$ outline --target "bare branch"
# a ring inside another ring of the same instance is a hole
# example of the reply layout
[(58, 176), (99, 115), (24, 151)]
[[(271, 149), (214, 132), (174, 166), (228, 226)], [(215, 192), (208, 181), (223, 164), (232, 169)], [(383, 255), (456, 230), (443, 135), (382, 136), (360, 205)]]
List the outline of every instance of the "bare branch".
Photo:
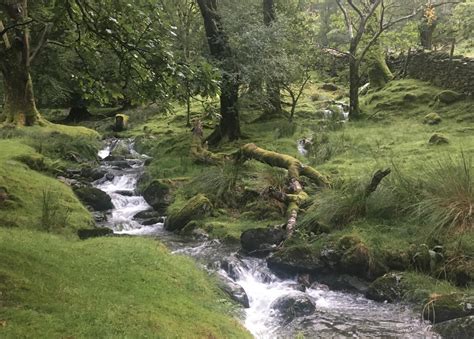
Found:
[(359, 16), (362, 21), (363, 19), (363, 15), (361, 10), (354, 4), (352, 0), (347, 0), (347, 1), (349, 4)]
[(336, 0), (338, 6), (342, 12), (343, 13), (345, 22), (348, 29), (350, 38), (352, 39), (354, 35), (353, 34), (353, 26), (352, 21), (348, 12), (341, 2), (341, 0)]
[(47, 24), (44, 28), (39, 39), (37, 44), (35, 48), (31, 54), (29, 58), (29, 62), (31, 63), (35, 58), (47, 42), (47, 37), (50, 31), (52, 26), (51, 24)]

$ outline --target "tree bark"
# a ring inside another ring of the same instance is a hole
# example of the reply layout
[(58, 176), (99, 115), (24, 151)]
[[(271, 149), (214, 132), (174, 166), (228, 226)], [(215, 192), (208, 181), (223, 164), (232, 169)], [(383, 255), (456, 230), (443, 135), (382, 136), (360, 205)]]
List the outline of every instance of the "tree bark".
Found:
[(17, 27), (13, 28), (3, 36), (3, 43), (0, 47), (0, 69), (3, 75), (5, 98), (3, 115), (6, 122), (21, 126), (29, 126), (34, 125), (40, 122), (41, 118), (35, 103), (32, 81), (30, 75), (30, 38), (28, 26), (24, 24), (28, 17), (26, 0), (22, 0), (9, 4), (3, 4), (6, 13), (10, 21), (5, 24), (6, 27), (17, 25)]
[(207, 40), (212, 57), (219, 62), (223, 73), (221, 84), (220, 109), (221, 117), (220, 122), (213, 132), (207, 139), (210, 144), (216, 144), (226, 137), (231, 141), (239, 139), (241, 135), (238, 102), (239, 83), (237, 66), (232, 60), (232, 52), (226, 35), (223, 29), (221, 19), (217, 11), (217, 0), (197, 0), (204, 22)]
[(360, 84), (359, 67), (357, 60), (351, 55), (349, 63), (349, 78), (350, 86), (349, 95), (350, 99), (349, 112), (349, 117), (351, 120), (355, 120), (359, 117), (360, 113), (359, 102), (359, 88)]
[[(265, 115), (276, 116), (282, 114), (282, 109), (280, 89), (280, 84), (276, 81), (272, 79), (268, 79), (266, 86), (267, 106), (265, 110)], [(270, 27), (276, 19), (276, 14), (274, 0), (263, 0), (263, 8), (264, 24), (268, 27)]]

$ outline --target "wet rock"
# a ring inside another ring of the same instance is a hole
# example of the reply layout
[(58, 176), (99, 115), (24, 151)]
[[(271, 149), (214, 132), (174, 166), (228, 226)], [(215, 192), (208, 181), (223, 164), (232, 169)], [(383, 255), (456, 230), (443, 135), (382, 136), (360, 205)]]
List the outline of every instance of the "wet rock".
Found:
[(360, 278), (352, 275), (344, 274), (324, 274), (326, 275), (319, 276), (318, 280), (325, 285), (329, 286), (331, 289), (344, 291), (357, 292), (363, 294), (368, 290), (368, 283)]
[(425, 305), (423, 315), (424, 319), (428, 319), (432, 322), (438, 323), (458, 318), (466, 317), (474, 315), (474, 296), (470, 296), (459, 293), (452, 293), (454, 294), (440, 295), (436, 295)]
[(147, 211), (142, 211), (134, 215), (133, 218), (134, 220), (141, 219), (146, 219), (157, 218), (161, 217), (161, 214), (153, 210), (145, 210)]
[(282, 229), (278, 228), (270, 227), (265, 228), (259, 228), (251, 229), (244, 231), (241, 235), (240, 240), (242, 248), (247, 253), (255, 255), (265, 255), (269, 253), (271, 249), (282, 242), (286, 237), (286, 231)]
[(195, 229), (194, 229), (191, 234), (196, 240), (205, 241), (209, 240), (209, 236), (203, 229), (199, 228)]
[(444, 135), (439, 133), (435, 133), (430, 137), (429, 142), (430, 145), (438, 145), (447, 144), (449, 143), (449, 139), (445, 136)]
[(274, 301), (271, 305), (271, 308), (276, 311), (278, 315), (286, 322), (290, 322), (294, 319), (300, 317), (308, 316), (314, 313), (316, 309), (315, 305), (311, 298), (307, 295), (301, 292), (295, 292), (294, 294), (283, 296)]
[(109, 195), (99, 189), (92, 187), (82, 187), (74, 190), (79, 199), (84, 203), (89, 206), (96, 211), (104, 211), (109, 210), (114, 208), (114, 206)]
[(311, 246), (302, 245), (300, 246), (291, 246), (277, 252), (267, 259), (267, 264), (270, 269), (276, 273), (282, 276), (304, 273), (310, 273), (318, 271), (325, 271), (325, 264), (320, 260), (318, 251), (312, 248)]
[(432, 125), (436, 125), (440, 123), (441, 123), (442, 120), (438, 113), (429, 113), (424, 117), (423, 122), (425, 124)]
[(142, 221), (141, 224), (145, 226), (155, 225), (156, 224), (161, 223), (165, 220), (164, 219), (160, 217), (161, 218), (153, 218)]
[(241, 267), (248, 268), (241, 260), (234, 256), (230, 256), (228, 257), (223, 259), (220, 264), (220, 268), (226, 272), (229, 277), (235, 281), (239, 279), (241, 270)]
[(210, 214), (213, 208), (211, 203), (207, 197), (201, 194), (198, 194), (192, 198), (187, 202), (185, 206), (178, 211), (170, 213), (168, 217), (165, 222), (165, 229), (172, 231), (178, 231), (184, 228), (190, 221), (194, 220), (198, 220), (202, 219)]
[(249, 299), (244, 289), (239, 285), (226, 276), (220, 274), (218, 275), (219, 281), (219, 287), (227, 294), (231, 297), (231, 299), (242, 305), (244, 308), (250, 308)]
[(91, 182), (98, 180), (102, 178), (107, 174), (107, 170), (99, 168), (85, 168), (81, 169), (80, 175), (85, 179)]
[(116, 161), (109, 161), (108, 164), (113, 167), (119, 169), (128, 169), (132, 168), (131, 164), (126, 160), (118, 160)]
[(115, 191), (114, 193), (124, 196), (126, 196), (130, 197), (135, 195), (135, 192), (131, 190), (118, 190), (120, 191)]
[(103, 212), (92, 212), (92, 215), (96, 223), (101, 223), (107, 221), (107, 217), (105, 213)]
[(147, 186), (143, 192), (143, 196), (147, 203), (151, 206), (157, 211), (164, 212), (168, 206), (172, 203), (173, 200), (170, 186), (163, 182), (159, 180), (154, 180)]
[(369, 299), (381, 302), (387, 301), (388, 302), (393, 302), (401, 300), (403, 293), (404, 289), (402, 284), (403, 274), (401, 273), (387, 273), (370, 284), (368, 289), (365, 295)]
[(474, 316), (469, 316), (467, 317), (458, 318), (438, 323), (433, 326), (433, 330), (440, 334), (442, 337), (447, 339), (472, 338), (474, 333)]
[(97, 228), (93, 229), (81, 229), (77, 231), (77, 233), (80, 239), (83, 240), (91, 238), (101, 237), (108, 236), (113, 234), (113, 230), (106, 228)]
[(57, 179), (63, 183), (73, 188), (73, 189), (77, 189), (83, 187), (87, 186), (78, 180), (74, 179), (66, 178), (62, 176), (58, 176)]

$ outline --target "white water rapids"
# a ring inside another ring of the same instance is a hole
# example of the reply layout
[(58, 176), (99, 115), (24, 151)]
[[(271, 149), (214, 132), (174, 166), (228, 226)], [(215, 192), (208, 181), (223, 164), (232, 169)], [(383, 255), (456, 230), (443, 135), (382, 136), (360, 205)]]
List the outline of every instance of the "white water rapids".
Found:
[[(209, 269), (226, 276), (244, 289), (249, 299), (250, 307), (245, 310), (244, 324), (256, 338), (292, 338), (301, 333), (307, 338), (324, 337), (374, 337), (433, 338), (438, 337), (431, 332), (428, 325), (420, 321), (419, 316), (412, 311), (410, 307), (398, 304), (388, 304), (373, 302), (358, 294), (332, 291), (320, 284), (308, 289), (303, 293), (312, 300), (316, 307), (316, 311), (310, 315), (296, 318), (289, 322), (282, 321), (277, 311), (271, 307), (275, 300), (284, 296), (289, 296), (299, 293), (294, 287), (298, 285), (295, 279), (280, 279), (267, 268), (265, 260), (237, 255), (236, 249), (222, 244), (218, 240), (184, 238), (165, 231), (162, 223), (145, 226), (133, 218), (137, 213), (151, 209), (142, 196), (136, 193), (138, 179), (143, 172), (145, 157), (133, 151), (133, 142), (126, 140), (111, 140), (99, 154), (103, 162), (102, 167), (115, 176), (111, 181), (99, 180), (94, 185), (110, 195), (115, 208), (109, 214), (103, 226), (111, 228), (115, 233), (145, 236), (155, 236), (168, 245), (174, 253), (192, 256)], [(109, 156), (118, 143), (125, 143), (131, 153), (125, 156), (129, 166), (117, 167), (116, 161)], [(233, 261), (233, 275), (223, 270), (221, 264), (224, 259)]]

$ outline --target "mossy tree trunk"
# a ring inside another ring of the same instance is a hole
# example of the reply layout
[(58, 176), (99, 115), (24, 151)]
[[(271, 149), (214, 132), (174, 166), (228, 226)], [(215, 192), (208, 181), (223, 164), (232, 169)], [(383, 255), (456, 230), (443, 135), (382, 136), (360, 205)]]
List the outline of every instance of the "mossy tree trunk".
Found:
[(221, 120), (219, 124), (208, 138), (209, 144), (216, 144), (224, 138), (231, 140), (239, 139), (241, 135), (238, 103), (239, 85), (238, 70), (236, 65), (232, 59), (232, 51), (223, 27), (217, 8), (217, 0), (197, 0), (204, 22), (204, 26), (209, 47), (212, 57), (218, 61), (222, 70), (220, 105)]
[(352, 121), (358, 118), (360, 114), (359, 99), (360, 76), (359, 73), (359, 63), (357, 59), (353, 55), (351, 51), (351, 55), (349, 59), (349, 86), (350, 84), (349, 92), (349, 97), (350, 101), (349, 108), (349, 116)]
[(387, 65), (384, 54), (380, 46), (374, 46), (367, 54), (368, 76), (371, 89), (378, 89), (383, 87), (394, 77)]
[(3, 75), (4, 89), (4, 109), (3, 116), (5, 122), (14, 124), (20, 126), (29, 126), (34, 125), (40, 122), (41, 118), (35, 103), (32, 81), (30, 75), (30, 63), (32, 59), (32, 54), (30, 51), (30, 36), (28, 26), (28, 21), (27, 0), (19, 0), (0, 4), (4, 11), (8, 17), (8, 22), (0, 24), (4, 27), (2, 39), (0, 43), (0, 69)]

